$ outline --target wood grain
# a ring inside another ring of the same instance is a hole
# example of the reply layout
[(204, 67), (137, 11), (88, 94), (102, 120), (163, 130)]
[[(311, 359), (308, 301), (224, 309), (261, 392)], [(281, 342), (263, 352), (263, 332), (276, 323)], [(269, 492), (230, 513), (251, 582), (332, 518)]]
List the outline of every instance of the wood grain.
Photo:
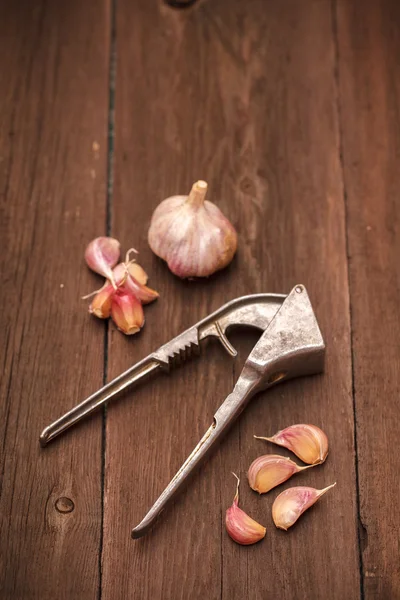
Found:
[[(130, 538), (130, 528), (140, 520), (208, 426), (217, 407), (232, 388), (255, 336), (245, 335), (233, 339), (241, 349), (240, 359), (234, 365), (219, 347), (209, 346), (201, 359), (150, 384), (109, 407), (107, 415), (103, 568), (103, 598), (212, 598), (359, 598), (359, 578), (348, 284), (346, 259), (345, 214), (339, 140), (335, 52), (330, 1), (283, 2), (226, 0), (197, 4), (188, 11), (174, 10), (155, 0), (147, 2), (120, 0), (117, 15), (117, 51), (115, 173), (113, 204), (113, 232), (127, 248), (133, 245), (140, 251), (140, 260), (151, 275), (151, 284), (162, 293), (159, 301), (146, 309), (147, 324), (140, 336), (128, 340), (110, 328), (108, 377), (114, 376), (158, 346), (231, 298), (253, 292), (287, 292), (298, 282), (306, 284), (328, 346), (326, 374), (280, 386), (255, 400), (205, 467), (147, 537), (134, 543)], [(209, 181), (210, 195), (239, 229), (239, 253), (230, 268), (205, 282), (180, 282), (169, 273), (163, 263), (150, 254), (145, 237), (152, 211), (162, 198), (175, 193), (184, 193), (198, 177)], [(246, 468), (257, 455), (273, 449), (253, 440), (252, 433), (267, 434), (294, 422), (313, 422), (325, 429), (332, 443), (328, 463), (299, 477), (296, 482), (322, 487), (336, 480), (339, 484), (288, 534), (275, 530), (269, 513), (275, 493), (260, 499), (250, 492), (245, 481)], [(224, 531), (224, 514), (234, 494), (233, 470), (242, 474), (242, 507), (268, 527), (264, 543), (248, 549), (234, 545)]]
[(62, 598), (88, 599), (97, 597), (99, 585), (99, 550), (101, 530), (101, 415), (44, 450), (39, 447), (38, 436), (43, 427), (101, 384), (103, 375), (104, 327), (90, 320), (80, 296), (99, 283), (84, 266), (83, 253), (87, 240), (105, 231), (105, 201), (108, 67), (108, 15), (104, 2), (72, 0), (68, 3), (17, 0), (0, 6), (0, 164), (2, 309), (0, 319), (2, 366), (0, 416), (0, 597), (15, 600)]
[(399, 350), (400, 322), (399, 296), (400, 288), (400, 273), (399, 134), (400, 69), (398, 59), (400, 51), (400, 6), (396, 0), (379, 2), (367, 1), (361, 6), (356, 2), (339, 1), (337, 9), (340, 95), (342, 119), (344, 168), (347, 197), (351, 305), (353, 337), (354, 383), (357, 420), (357, 439), (360, 497), (360, 529), (365, 599), (389, 599), (400, 598), (399, 532), (400, 522), (398, 507), (398, 475), (400, 464), (396, 443), (400, 436), (398, 409), (400, 382)]
[[(120, 0), (115, 4), (117, 65), (114, 180), (107, 172), (107, 107), (111, 17), (109, 4), (97, 1), (59, 3), (14, 1), (0, 4), (0, 264), (2, 278), (0, 420), (0, 597), (5, 600), (48, 599), (246, 598), (394, 599), (400, 597), (398, 490), (396, 442), (400, 434), (396, 408), (399, 385), (399, 223), (398, 182), (400, 7), (394, 0), (340, 1), (202, 0), (181, 11), (160, 0)], [(101, 414), (94, 417), (41, 451), (37, 437), (42, 427), (113, 376), (231, 298), (253, 292), (288, 292), (298, 281), (307, 285), (327, 346), (326, 374), (283, 384), (255, 399), (206, 465), (146, 538), (133, 543), (130, 533), (210, 424), (214, 412), (232, 388), (257, 335), (245, 332), (231, 337), (240, 354), (234, 363), (217, 344), (208, 344), (200, 358), (109, 405), (103, 448)], [(149, 250), (146, 238), (151, 212), (166, 195), (185, 192), (197, 178), (206, 178), (213, 198), (239, 230), (239, 253), (229, 268), (207, 281), (179, 282)], [(336, 480), (338, 485), (288, 533), (275, 530), (270, 515), (271, 503), (281, 489), (259, 499), (246, 485), (246, 469), (257, 455), (277, 450), (252, 438), (300, 421), (317, 423), (327, 432), (332, 446), (327, 463), (285, 484), (322, 487)], [(106, 231), (108, 219), (125, 249), (134, 245), (161, 298), (147, 309), (143, 333), (128, 340), (109, 326), (107, 355), (104, 363), (105, 326), (89, 318), (79, 296), (101, 283), (83, 266), (82, 253), (88, 240)], [(224, 515), (234, 496), (233, 470), (241, 475), (241, 507), (267, 527), (266, 540), (247, 549), (233, 544), (224, 531)], [(113, 193), (107, 217), (106, 182)]]

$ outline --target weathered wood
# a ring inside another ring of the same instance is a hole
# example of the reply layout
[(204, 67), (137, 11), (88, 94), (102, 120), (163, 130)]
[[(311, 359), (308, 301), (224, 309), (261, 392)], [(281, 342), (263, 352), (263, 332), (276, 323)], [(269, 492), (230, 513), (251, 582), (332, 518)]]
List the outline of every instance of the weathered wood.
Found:
[(398, 474), (400, 465), (396, 442), (400, 437), (399, 408), (400, 367), (399, 362), (400, 317), (399, 300), (400, 215), (399, 192), (400, 181), (399, 158), (400, 38), (400, 4), (394, 0), (375, 2), (370, 0), (361, 4), (342, 0), (337, 3), (340, 95), (345, 182), (347, 199), (351, 305), (353, 338), (354, 383), (357, 423), (357, 436), (360, 503), (360, 530), (365, 598), (371, 600), (376, 598), (391, 599), (400, 597)]
[[(103, 565), (103, 598), (253, 598), (359, 598), (359, 589), (349, 311), (346, 259), (345, 218), (339, 142), (333, 30), (330, 1), (278, 2), (227, 0), (196, 5), (189, 11), (176, 11), (157, 1), (118, 1), (117, 26), (116, 140), (113, 230), (127, 248), (133, 245), (140, 251), (140, 260), (151, 275), (151, 284), (162, 293), (159, 301), (146, 309), (147, 324), (140, 335), (128, 340), (111, 328), (108, 374), (110, 378), (229, 299), (242, 294), (261, 291), (283, 292), (302, 281), (309, 290), (327, 345), (326, 375), (282, 385), (256, 399), (214, 455), (149, 536), (133, 543), (129, 529), (138, 522), (210, 424), (214, 412), (233, 385), (254, 336), (235, 338), (243, 350), (235, 366), (219, 347), (210, 345), (201, 358), (129, 395), (108, 409), (106, 431), (106, 469)], [(149, 250), (146, 239), (151, 212), (164, 196), (187, 190), (198, 177), (208, 179), (211, 196), (239, 229), (239, 253), (230, 268), (207, 281), (186, 283), (177, 280)], [(245, 484), (245, 471), (256, 455), (274, 450), (252, 439), (253, 433), (266, 434), (294, 422), (314, 422), (326, 430), (332, 445), (327, 463), (298, 477), (295, 483), (322, 487), (336, 480), (339, 484), (288, 534), (275, 530), (269, 513), (275, 493), (259, 499)], [(245, 548), (234, 545), (224, 531), (224, 513), (234, 494), (233, 470), (242, 474), (241, 505), (268, 528), (265, 541), (255, 547)]]
[(37, 437), (44, 426), (102, 383), (104, 327), (90, 319), (80, 296), (100, 283), (84, 266), (83, 253), (87, 241), (105, 230), (108, 52), (108, 15), (104, 3), (96, 0), (63, 2), (22, 1), (0, 3), (0, 126), (1, 272), (2, 292), (0, 361), (2, 365), (0, 415), (0, 595), (2, 599), (18, 600), (59, 598), (88, 599), (97, 597), (99, 585), (99, 552), (101, 528), (101, 414), (42, 451)]

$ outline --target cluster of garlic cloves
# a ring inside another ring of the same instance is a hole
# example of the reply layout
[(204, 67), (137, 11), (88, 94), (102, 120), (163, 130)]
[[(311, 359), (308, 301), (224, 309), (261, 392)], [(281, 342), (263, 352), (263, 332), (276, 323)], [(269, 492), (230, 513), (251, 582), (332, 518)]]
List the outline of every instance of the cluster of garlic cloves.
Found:
[(235, 228), (215, 204), (205, 199), (208, 186), (205, 181), (200, 180), (194, 183), (188, 196), (180, 195), (170, 197), (161, 202), (154, 212), (152, 217), (148, 234), (148, 242), (153, 252), (167, 262), (169, 269), (177, 276), (183, 278), (190, 278), (207, 277), (228, 265), (232, 260), (237, 248), (237, 234)]
[[(304, 462), (309, 464), (305, 466), (299, 465), (289, 458), (278, 455), (264, 455), (256, 458), (250, 466), (247, 475), (250, 488), (261, 494), (267, 493), (296, 474), (321, 464), (325, 461), (328, 454), (328, 440), (326, 434), (319, 428), (313, 425), (296, 424), (280, 431), (271, 437), (253, 436), (257, 439), (267, 440), (290, 450)], [(307, 509), (311, 507), (323, 495), (337, 483), (320, 490), (310, 487), (300, 486), (289, 488), (277, 496), (272, 507), (272, 517), (277, 528), (285, 530), (289, 529)], [(241, 544), (255, 543), (260, 526), (238, 508), (238, 487), (233, 505), (227, 510), (226, 528), (231, 538)], [(246, 542), (242, 540), (255, 540)]]
[(118, 329), (126, 335), (131, 335), (140, 331), (144, 324), (144, 314), (142, 305), (150, 303), (159, 297), (159, 293), (146, 286), (148, 277), (145, 271), (131, 256), (138, 253), (132, 248), (126, 254), (125, 261), (118, 264), (120, 256), (120, 246), (119, 241), (109, 237), (99, 237), (90, 242), (85, 252), (85, 261), (92, 270), (105, 277), (106, 281), (102, 288), (85, 297), (93, 296), (89, 309), (89, 312), (98, 318), (105, 319), (111, 317)]

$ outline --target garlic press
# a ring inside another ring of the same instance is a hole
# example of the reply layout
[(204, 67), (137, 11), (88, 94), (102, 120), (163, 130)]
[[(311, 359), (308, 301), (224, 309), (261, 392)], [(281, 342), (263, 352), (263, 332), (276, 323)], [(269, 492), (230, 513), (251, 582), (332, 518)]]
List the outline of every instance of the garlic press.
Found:
[(283, 381), (299, 376), (315, 374), (323, 371), (325, 350), (324, 342), (306, 290), (303, 285), (296, 285), (288, 295), (276, 294), (259, 294), (240, 297), (226, 304), (182, 333), (136, 364), (44, 429), (40, 436), (40, 442), (43, 446), (67, 429), (131, 386), (159, 371), (166, 371), (179, 364), (191, 355), (199, 353), (201, 341), (209, 337), (217, 338), (232, 357), (238, 355), (225, 334), (232, 326), (248, 326), (264, 331), (249, 355), (232, 393), (228, 395), (215, 414), (212, 423), (200, 441), (142, 520), (131, 532), (134, 539), (141, 537), (149, 531), (162, 511), (176, 496), (192, 473), (206, 458), (255, 394)]

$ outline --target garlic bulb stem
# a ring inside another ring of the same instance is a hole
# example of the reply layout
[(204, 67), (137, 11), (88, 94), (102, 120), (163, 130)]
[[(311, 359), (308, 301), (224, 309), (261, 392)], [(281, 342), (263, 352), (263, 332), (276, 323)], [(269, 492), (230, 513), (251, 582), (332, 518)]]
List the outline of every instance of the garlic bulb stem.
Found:
[(200, 180), (194, 183), (188, 196), (185, 204), (190, 204), (196, 208), (200, 207), (204, 203), (208, 187), (208, 183), (202, 180)]

